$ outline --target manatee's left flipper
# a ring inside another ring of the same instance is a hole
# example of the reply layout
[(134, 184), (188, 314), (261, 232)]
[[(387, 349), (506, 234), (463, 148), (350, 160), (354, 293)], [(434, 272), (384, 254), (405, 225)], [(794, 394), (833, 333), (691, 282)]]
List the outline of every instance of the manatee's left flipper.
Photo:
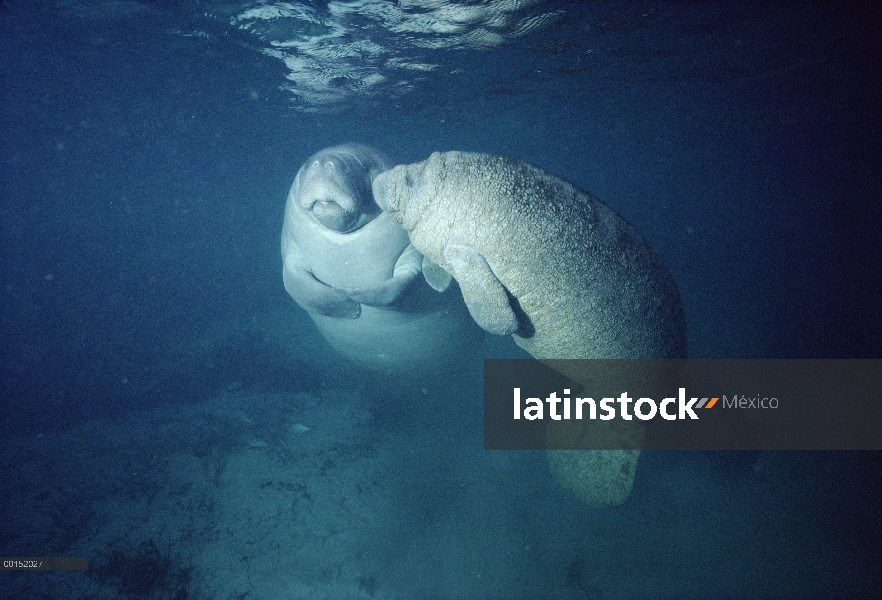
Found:
[(421, 271), (423, 256), (412, 245), (408, 245), (398, 259), (393, 270), (393, 277), (380, 284), (365, 288), (351, 288), (339, 287), (335, 289), (347, 294), (352, 301), (371, 306), (388, 306), (398, 300), (414, 282)]
[(514, 333), (518, 328), (518, 320), (511, 306), (507, 292), (492, 270), (484, 256), (477, 250), (469, 246), (458, 244), (452, 244), (445, 247), (443, 255), (453, 268), (452, 274), (459, 284), (465, 302), (470, 313), (478, 325), (490, 333), (498, 335), (506, 335)]

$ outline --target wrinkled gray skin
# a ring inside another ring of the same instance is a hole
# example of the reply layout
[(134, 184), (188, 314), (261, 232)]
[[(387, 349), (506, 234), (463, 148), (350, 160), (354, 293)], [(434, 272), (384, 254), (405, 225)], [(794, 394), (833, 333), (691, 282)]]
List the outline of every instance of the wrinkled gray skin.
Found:
[(298, 173), (288, 195), (281, 241), (284, 285), (290, 296), (309, 313), (324, 337), (338, 352), (367, 367), (401, 373), (432, 368), (476, 341), (481, 332), (470, 322), (457, 289), (441, 295), (434, 293), (426, 284), (421, 274), (423, 256), (412, 247), (405, 231), (378, 207), (373, 197), (372, 181), (377, 174), (392, 167), (392, 161), (378, 150), (360, 144), (346, 144), (322, 150), (308, 159)]
[(473, 318), (488, 332), (500, 335), (513, 334), (516, 343), (536, 358), (685, 358), (685, 319), (676, 286), (667, 269), (632, 226), (595, 197), (561, 179), (523, 161), (490, 154), (451, 152), (433, 154), (425, 162), (399, 166), (376, 177), (373, 186), (378, 203), (406, 230), (414, 247), (458, 281)]
[[(433, 154), (424, 162), (396, 167), (374, 178), (373, 188), (378, 204), (405, 228), (414, 247), (439, 268), (423, 267), (435, 289), (443, 289), (445, 271), (457, 280), (471, 315), (482, 328), (497, 335), (512, 334), (516, 343), (536, 358), (686, 358), (685, 318), (673, 277), (635, 229), (600, 200), (556, 176), (517, 159), (482, 153), (449, 152)], [(620, 504), (630, 492), (639, 451), (624, 450), (582, 454), (580, 461), (558, 461), (558, 474), (568, 487), (579, 487), (585, 481), (608, 481), (607, 489), (573, 490), (586, 501), (604, 504)], [(599, 473), (567, 473), (567, 463)]]

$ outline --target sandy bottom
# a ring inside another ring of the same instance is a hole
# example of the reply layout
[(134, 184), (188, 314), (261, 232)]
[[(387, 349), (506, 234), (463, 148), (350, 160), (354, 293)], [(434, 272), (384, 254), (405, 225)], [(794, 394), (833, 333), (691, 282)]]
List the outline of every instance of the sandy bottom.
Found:
[(4, 439), (0, 451), (4, 515), (0, 531), (5, 556), (88, 556), (88, 572), (3, 572), (0, 590), (8, 598), (286, 599), (538, 599), (603, 600), (647, 598), (872, 598), (874, 568), (865, 553), (878, 534), (863, 518), (878, 502), (871, 488), (860, 484), (872, 457), (829, 453), (643, 453), (633, 493), (621, 508), (589, 507), (569, 497), (551, 477), (543, 452), (484, 452), (480, 379), (474, 373), (451, 376), (408, 393), (379, 393), (369, 385), (293, 393), (251, 391), (235, 384), (201, 401), (171, 402), (122, 417), (98, 419), (67, 429)]
[(625, 507), (591, 509), (567, 499), (550, 479), (541, 453), (483, 452), (479, 432), (437, 427), (405, 420), (378, 422), (364, 398), (334, 390), (317, 394), (225, 394), (201, 404), (162, 408), (115, 421), (95, 421), (70, 431), (5, 444), (4, 476), (16, 481), (18, 511), (6, 511), (14, 534), (10, 545), (23, 554), (88, 556), (89, 572), (4, 573), (15, 597), (348, 599), (355, 598), (557, 598), (787, 597), (863, 587), (833, 518), (819, 523), (810, 516), (826, 493), (808, 481), (781, 480), (782, 470), (794, 470), (793, 456), (773, 455), (757, 458), (752, 467), (717, 476), (728, 468), (696, 455), (648, 454), (640, 468), (667, 477), (643, 476)]

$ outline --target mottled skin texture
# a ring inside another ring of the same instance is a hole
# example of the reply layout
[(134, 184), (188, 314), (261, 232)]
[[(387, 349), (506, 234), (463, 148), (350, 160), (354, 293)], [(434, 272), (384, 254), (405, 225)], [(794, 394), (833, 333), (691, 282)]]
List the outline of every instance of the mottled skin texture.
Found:
[[(399, 166), (376, 177), (373, 185), (376, 202), (404, 227), (415, 248), (458, 280), (465, 301), (475, 321), (494, 334), (512, 334), (516, 343), (537, 359), (596, 358), (686, 358), (685, 318), (676, 285), (664, 265), (633, 227), (601, 201), (564, 180), (520, 160), (491, 154), (451, 152), (433, 154), (424, 162)], [(640, 450), (555, 452), (549, 454), (553, 472), (565, 486), (589, 504), (620, 504), (629, 496)], [(630, 440), (624, 447), (639, 447), (645, 431), (641, 422), (601, 434)], [(579, 373), (564, 372), (579, 382)]]
[[(453, 275), (460, 282), (466, 302), (479, 324), (488, 323), (493, 334), (514, 333), (515, 342), (536, 358), (684, 358), (686, 353), (685, 320), (677, 289), (670, 274), (635, 229), (600, 200), (565, 181), (523, 161), (490, 154), (451, 152), (432, 154), (428, 160), (411, 165), (401, 165), (378, 176), (374, 182), (375, 198), (403, 226), (416, 249)], [(509, 297), (500, 296), (479, 265), (481, 255)], [(517, 318), (514, 331), (507, 316), (509, 309)]]

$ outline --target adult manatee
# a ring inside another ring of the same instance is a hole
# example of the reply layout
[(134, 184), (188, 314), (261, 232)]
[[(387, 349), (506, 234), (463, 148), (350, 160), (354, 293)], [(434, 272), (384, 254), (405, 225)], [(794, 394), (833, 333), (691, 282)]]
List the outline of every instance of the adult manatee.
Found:
[[(684, 358), (686, 353), (685, 319), (676, 285), (662, 262), (632, 226), (596, 197), (533, 165), (508, 157), (479, 153), (433, 153), (426, 161), (396, 167), (375, 177), (373, 187), (376, 200), (406, 230), (414, 247), (439, 268), (424, 267), (435, 289), (443, 289), (445, 272), (456, 278), (471, 315), (480, 326), (493, 334), (512, 334), (516, 343), (537, 359), (654, 358)], [(551, 465), (563, 483), (588, 503), (621, 504), (630, 491), (640, 450), (551, 452)], [(625, 434), (642, 440), (642, 425)]]
[(340, 353), (366, 367), (408, 375), (418, 371), (433, 370), (478, 340), (481, 332), (470, 319), (457, 288), (440, 295), (427, 286), (421, 272), (423, 257), (410, 243), (406, 232), (378, 207), (373, 197), (372, 181), (377, 174), (392, 167), (392, 161), (378, 150), (360, 144), (346, 144), (324, 149), (308, 159), (299, 171), (288, 195), (281, 241), (284, 285), (290, 296), (307, 311), (327, 341)]

